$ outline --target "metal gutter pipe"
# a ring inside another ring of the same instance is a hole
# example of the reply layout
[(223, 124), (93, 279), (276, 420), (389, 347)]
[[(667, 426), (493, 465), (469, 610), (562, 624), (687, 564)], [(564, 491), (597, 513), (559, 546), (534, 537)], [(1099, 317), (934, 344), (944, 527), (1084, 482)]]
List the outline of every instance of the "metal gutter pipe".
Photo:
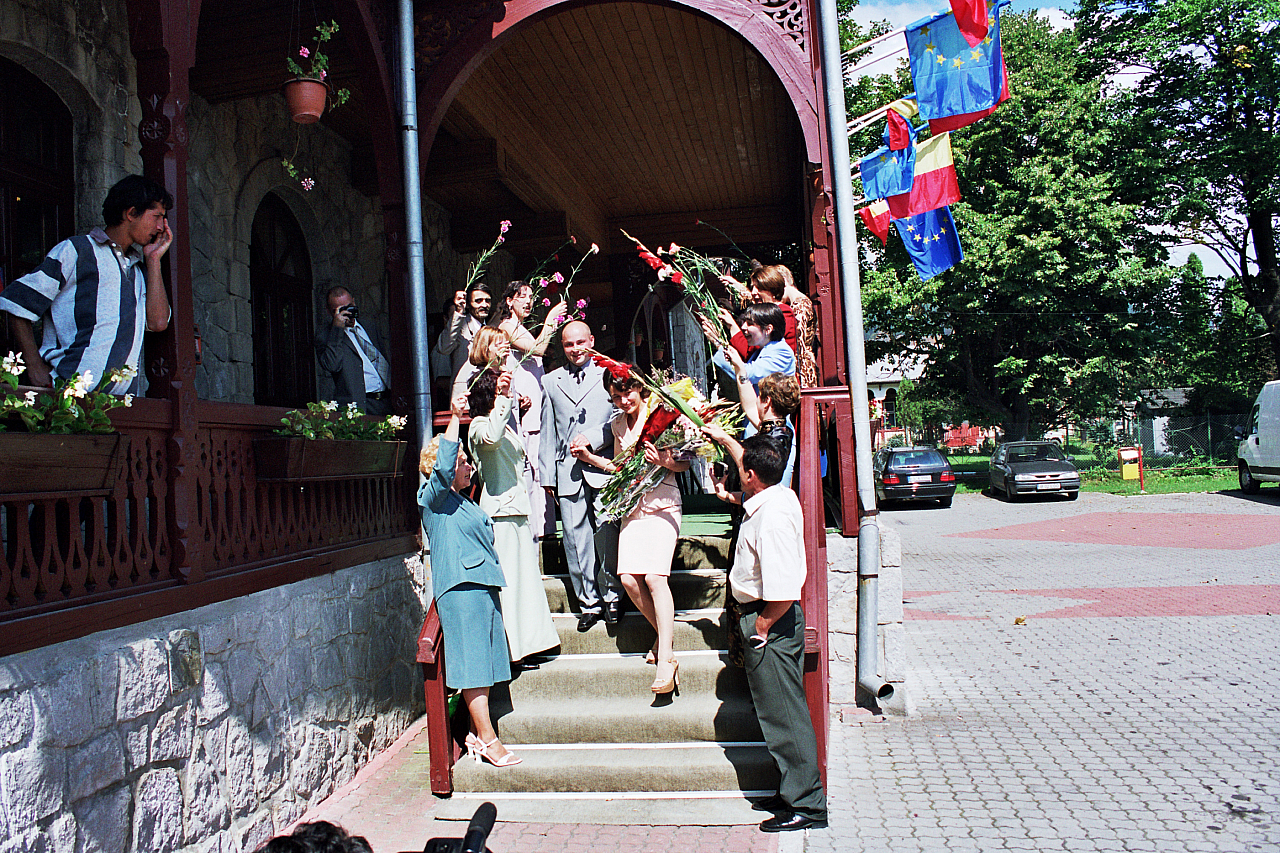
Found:
[(412, 340), (413, 344), (414, 414), (420, 429), (421, 447), (431, 439), (431, 418), (432, 410), (426, 287), (422, 227), (422, 204), (420, 175), (414, 39), (413, 0), (398, 0), (398, 39), (405, 194), (405, 228), (407, 249)]
[(878, 648), (878, 575), (881, 561), (880, 540), (872, 471), (871, 435), (866, 376), (865, 335), (860, 288), (859, 251), (855, 226), (856, 214), (853, 200), (845, 99), (836, 0), (816, 0), (827, 132), (831, 164), (829, 178), (834, 195), (834, 217), (846, 329), (847, 365), (855, 441), (855, 463), (859, 498), (863, 509), (858, 536), (857, 685), (874, 700), (887, 700), (893, 696), (893, 687), (877, 676)]

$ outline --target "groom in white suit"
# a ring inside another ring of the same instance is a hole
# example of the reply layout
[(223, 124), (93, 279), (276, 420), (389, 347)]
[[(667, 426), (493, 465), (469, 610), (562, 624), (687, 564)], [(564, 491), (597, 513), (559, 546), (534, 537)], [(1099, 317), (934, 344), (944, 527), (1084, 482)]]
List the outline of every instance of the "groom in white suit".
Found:
[(617, 619), (619, 587), (609, 570), (616, 553), (617, 526), (597, 521), (600, 508), (597, 494), (610, 475), (571, 456), (571, 444), (586, 442), (596, 454), (611, 455), (613, 438), (608, 424), (614, 409), (602, 382), (604, 370), (589, 357), (595, 341), (589, 326), (579, 320), (566, 324), (560, 333), (568, 364), (545, 375), (542, 380), (541, 437), (539, 448), (539, 473), (541, 484), (558, 502), (563, 530), (563, 542), (570, 579), (581, 609), (577, 629), (583, 633), (603, 617), (612, 623)]

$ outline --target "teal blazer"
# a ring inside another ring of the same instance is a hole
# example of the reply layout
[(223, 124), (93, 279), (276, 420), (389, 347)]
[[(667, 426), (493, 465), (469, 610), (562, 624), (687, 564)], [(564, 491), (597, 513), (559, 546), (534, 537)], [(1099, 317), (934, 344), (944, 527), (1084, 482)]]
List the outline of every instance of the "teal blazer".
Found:
[(418, 494), (423, 526), (429, 545), (433, 597), (437, 597), (456, 586), (468, 583), (500, 588), (505, 586), (505, 580), (494, 545), (492, 519), (475, 504), (451, 489), (460, 443), (441, 438), (434, 468)]

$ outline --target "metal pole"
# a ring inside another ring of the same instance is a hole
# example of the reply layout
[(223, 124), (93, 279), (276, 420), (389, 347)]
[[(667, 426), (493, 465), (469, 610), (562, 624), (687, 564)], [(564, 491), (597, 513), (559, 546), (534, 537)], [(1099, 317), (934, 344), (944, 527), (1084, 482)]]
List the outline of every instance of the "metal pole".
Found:
[(423, 447), (430, 440), (432, 415), (429, 332), (427, 321), (427, 301), (422, 230), (421, 184), (420, 180), (416, 92), (416, 73), (413, 38), (414, 28), (412, 0), (398, 0), (398, 30), (405, 195), (405, 224), (408, 259), (410, 319), (413, 343), (414, 408)]
[(864, 512), (859, 527), (858, 567), (859, 571), (857, 673), (858, 685), (873, 697), (883, 699), (892, 695), (894, 689), (876, 675), (878, 655), (878, 575), (881, 559), (872, 468), (870, 417), (867, 391), (864, 324), (861, 299), (857, 236), (854, 223), (857, 218), (853, 202), (847, 122), (838, 28), (838, 13), (835, 0), (818, 0), (818, 22), (831, 170), (828, 176), (834, 193), (837, 249), (842, 285), (849, 383), (855, 442), (855, 461), (859, 497)]

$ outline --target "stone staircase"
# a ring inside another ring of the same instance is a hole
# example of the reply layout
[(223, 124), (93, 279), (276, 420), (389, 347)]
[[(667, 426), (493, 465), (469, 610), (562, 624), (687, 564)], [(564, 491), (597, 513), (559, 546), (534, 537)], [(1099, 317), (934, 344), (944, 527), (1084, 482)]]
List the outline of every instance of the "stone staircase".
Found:
[(578, 634), (567, 579), (550, 558), (560, 550), (554, 542), (547, 548), (544, 581), (561, 644), (561, 655), (533, 670), (525, 670), (490, 696), (502, 741), (524, 758), (519, 766), (499, 769), (464, 758), (454, 768), (455, 796), (439, 816), (467, 818), (480, 799), (494, 799), (504, 820), (707, 825), (757, 823), (762, 816), (750, 810), (747, 798), (776, 791), (776, 769), (762, 742), (743, 671), (727, 666), (725, 612), (728, 540), (722, 536), (681, 536), (671, 582), (677, 613), (674, 645), (680, 665), (680, 694), (656, 698), (649, 688), (656, 670), (642, 661), (655, 636), (641, 615), (629, 612), (616, 627), (598, 623), (589, 632)]

